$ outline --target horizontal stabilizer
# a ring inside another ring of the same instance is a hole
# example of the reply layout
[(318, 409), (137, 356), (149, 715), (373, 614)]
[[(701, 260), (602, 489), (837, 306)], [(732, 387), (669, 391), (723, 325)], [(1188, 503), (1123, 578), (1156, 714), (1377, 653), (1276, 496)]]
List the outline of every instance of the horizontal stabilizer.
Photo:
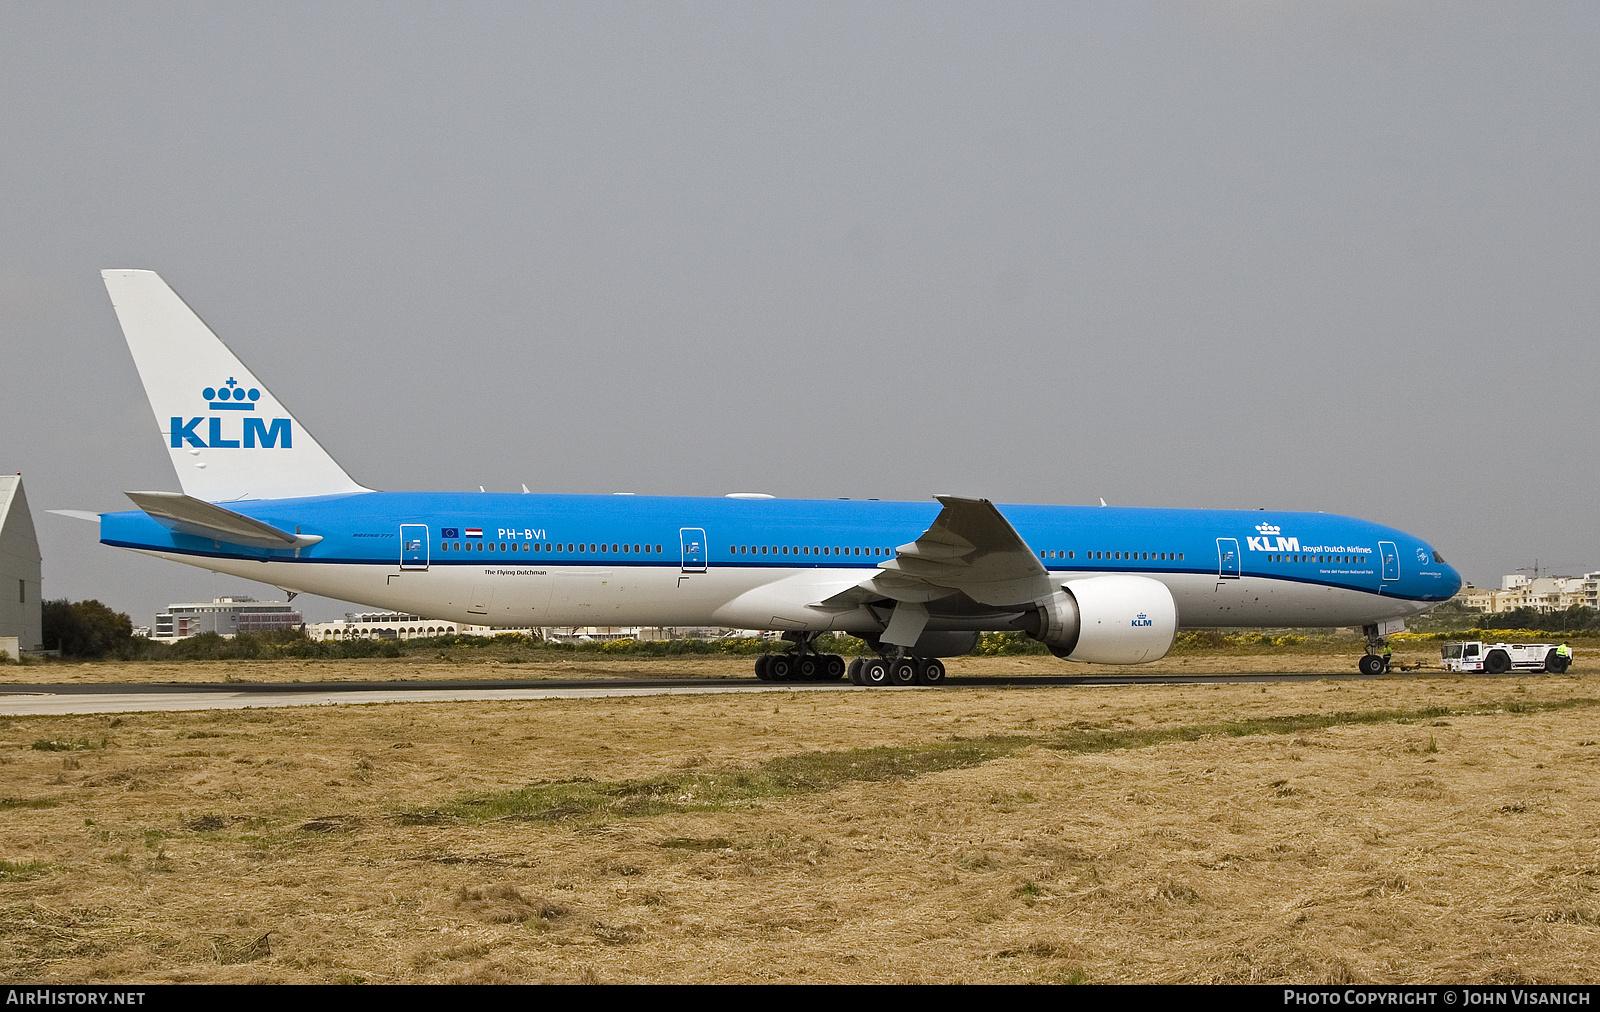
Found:
[(97, 512), (78, 510), (47, 510), (46, 512), (70, 518), (88, 521), (98, 523), (101, 518), (101, 514)]
[(138, 507), (163, 526), (179, 533), (235, 544), (266, 548), (286, 549), (306, 547), (322, 541), (322, 536), (291, 533), (219, 506), (180, 493), (147, 491), (125, 493)]

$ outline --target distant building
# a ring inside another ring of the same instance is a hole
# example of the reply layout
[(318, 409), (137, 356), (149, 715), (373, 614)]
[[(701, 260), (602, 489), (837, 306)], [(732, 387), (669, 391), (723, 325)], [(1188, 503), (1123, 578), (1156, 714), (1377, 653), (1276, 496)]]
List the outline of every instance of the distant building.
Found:
[(683, 639), (710, 640), (729, 638), (770, 638), (764, 633), (715, 627), (611, 627), (597, 626), (575, 627), (550, 627), (541, 630), (542, 638), (550, 642), (566, 643), (609, 642), (623, 639), (647, 642), (666, 641)]
[(488, 635), (509, 630), (492, 630), (488, 627), (464, 624), (451, 620), (429, 619), (397, 612), (365, 612), (361, 613), (346, 613), (344, 620), (314, 623), (307, 627), (307, 633), (312, 639), (333, 641), (363, 638), (401, 640), (443, 635)]
[(0, 477), (0, 652), (18, 660), (22, 650), (32, 651), (43, 649), (41, 604), (42, 560), (20, 474)]
[(489, 636), (524, 635), (556, 643), (610, 642), (623, 639), (642, 640), (663, 640), (687, 638), (713, 639), (731, 635), (756, 635), (741, 631), (705, 628), (619, 627), (561, 627), (537, 629), (533, 627), (493, 627), (391, 612), (346, 613), (344, 620), (313, 623), (307, 626), (307, 633), (312, 639), (333, 641), (363, 638), (405, 640), (443, 635)]
[(154, 616), (151, 639), (164, 642), (170, 642), (206, 632), (232, 637), (242, 632), (252, 633), (299, 628), (304, 625), (303, 616), (286, 602), (261, 602), (249, 597), (218, 597), (209, 602), (179, 603), (169, 604), (167, 610)]

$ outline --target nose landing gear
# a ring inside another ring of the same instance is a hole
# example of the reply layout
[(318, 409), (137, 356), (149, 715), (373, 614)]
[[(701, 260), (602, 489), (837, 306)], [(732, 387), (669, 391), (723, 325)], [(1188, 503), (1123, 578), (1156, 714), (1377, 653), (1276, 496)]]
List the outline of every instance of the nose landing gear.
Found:
[(1391, 648), (1380, 636), (1377, 625), (1366, 625), (1363, 630), (1367, 638), (1366, 652), (1358, 662), (1358, 669), (1362, 675), (1372, 677), (1388, 673), (1392, 657)]

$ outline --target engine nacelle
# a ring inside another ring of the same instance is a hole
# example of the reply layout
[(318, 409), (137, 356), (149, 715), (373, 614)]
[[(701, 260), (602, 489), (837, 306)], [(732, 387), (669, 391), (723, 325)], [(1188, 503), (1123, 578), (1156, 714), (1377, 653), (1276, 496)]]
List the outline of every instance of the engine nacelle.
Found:
[(1111, 664), (1136, 664), (1158, 660), (1169, 651), (1177, 632), (1176, 604), (1168, 588), (1157, 580), (1137, 576), (1110, 576), (1071, 581), (1025, 617), (1020, 625), (1029, 636), (1046, 644), (1056, 656), (1079, 662)]

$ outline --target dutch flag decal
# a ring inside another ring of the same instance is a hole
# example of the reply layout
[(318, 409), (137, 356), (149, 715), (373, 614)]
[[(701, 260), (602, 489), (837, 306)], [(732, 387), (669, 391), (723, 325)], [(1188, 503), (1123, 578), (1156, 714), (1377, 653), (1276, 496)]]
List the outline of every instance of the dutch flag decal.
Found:
[(475, 537), (479, 538), (483, 537), (483, 532), (481, 528), (466, 528), (463, 533), (465, 537), (471, 538)]

